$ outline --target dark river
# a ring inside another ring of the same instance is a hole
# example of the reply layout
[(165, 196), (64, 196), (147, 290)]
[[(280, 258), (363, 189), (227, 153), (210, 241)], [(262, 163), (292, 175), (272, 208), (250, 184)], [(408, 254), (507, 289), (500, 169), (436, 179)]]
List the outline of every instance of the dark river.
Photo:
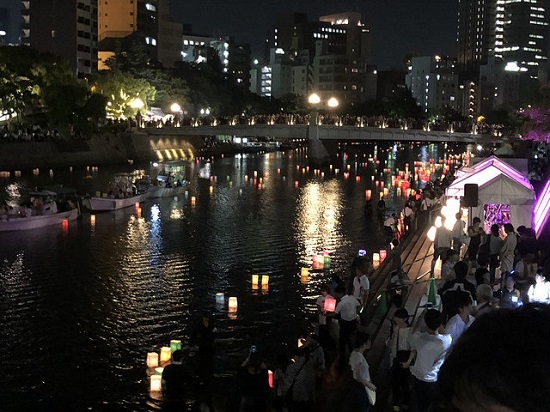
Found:
[[(188, 339), (190, 329), (203, 310), (213, 308), (217, 329), (216, 379), (227, 390), (251, 343), (269, 360), (284, 345), (292, 346), (308, 322), (321, 284), (329, 279), (331, 273), (311, 273), (307, 284), (300, 282), (300, 267), (310, 266), (312, 252), (329, 251), (332, 258), (331, 272), (340, 272), (347, 278), (349, 265), (359, 249), (376, 250), (383, 244), (383, 231), (376, 217), (364, 217), (365, 191), (371, 189), (373, 199), (379, 199), (375, 180), (385, 181), (385, 188), (391, 188), (391, 177), (384, 168), (404, 170), (406, 162), (413, 169), (413, 162), (443, 156), (442, 146), (400, 146), (383, 148), (370, 145), (348, 149), (348, 154), (341, 153), (335, 166), (322, 172), (306, 169), (307, 159), (302, 150), (218, 159), (212, 163), (212, 180), (198, 178), (199, 162), (186, 165), (186, 177), (190, 182), (186, 196), (146, 200), (142, 205), (142, 218), (137, 218), (135, 208), (96, 214), (94, 226), (89, 212), (65, 229), (54, 227), (23, 232), (0, 233), (0, 410), (151, 410), (145, 362), (147, 353), (168, 345), (171, 339)], [(116, 172), (144, 169), (154, 177), (154, 166), (149, 164), (93, 169), (41, 170), (38, 175), (23, 170), (19, 178), (0, 178), (1, 199), (7, 198), (6, 190), (58, 183), (91, 193), (103, 190)], [(238, 297), (237, 317), (230, 317), (224, 308), (215, 308), (215, 293)], [(270, 275), (268, 291), (252, 290), (251, 274)], [(386, 201), (390, 209), (401, 210), (403, 199), (393, 187)], [(373, 154), (381, 162), (367, 161)]]

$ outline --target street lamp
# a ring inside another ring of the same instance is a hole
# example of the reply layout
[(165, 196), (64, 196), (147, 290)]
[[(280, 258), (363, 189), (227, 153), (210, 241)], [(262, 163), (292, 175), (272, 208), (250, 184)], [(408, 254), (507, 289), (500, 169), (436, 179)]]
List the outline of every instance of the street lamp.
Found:
[(321, 102), (321, 98), (316, 93), (312, 93), (309, 97), (308, 100), (310, 104), (312, 104), (316, 105), (320, 103)]
[(131, 102), (131, 106), (132, 108), (140, 110), (141, 109), (144, 107), (144, 103), (140, 98), (136, 98)]
[(170, 109), (172, 113), (179, 113), (181, 110), (181, 106), (177, 103), (173, 103), (170, 108)]
[(328, 105), (330, 108), (334, 108), (338, 107), (339, 103), (339, 102), (335, 97), (331, 97), (328, 101)]

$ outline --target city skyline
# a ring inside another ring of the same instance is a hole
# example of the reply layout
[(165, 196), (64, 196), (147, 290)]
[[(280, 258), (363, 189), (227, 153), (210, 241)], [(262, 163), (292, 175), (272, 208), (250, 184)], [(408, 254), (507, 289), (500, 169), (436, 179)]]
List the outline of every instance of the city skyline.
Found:
[(190, 24), (194, 33), (210, 35), (233, 35), (236, 41), (251, 44), (253, 56), (262, 56), (266, 34), (280, 13), (301, 12), (307, 13), (309, 21), (317, 20), (320, 15), (349, 11), (361, 11), (366, 27), (372, 32), (373, 46), (373, 63), (381, 69), (397, 68), (404, 69), (403, 62), (406, 54), (427, 55), (441, 54), (456, 57), (457, 53), (456, 37), (458, 0), (417, 0), (413, 1), (395, 0), (328, 0), (323, 2), (311, 0), (281, 0), (277, 2), (262, 0), (187, 0), (183, 2), (179, 0), (171, 0), (171, 10), (172, 18), (185, 24)]

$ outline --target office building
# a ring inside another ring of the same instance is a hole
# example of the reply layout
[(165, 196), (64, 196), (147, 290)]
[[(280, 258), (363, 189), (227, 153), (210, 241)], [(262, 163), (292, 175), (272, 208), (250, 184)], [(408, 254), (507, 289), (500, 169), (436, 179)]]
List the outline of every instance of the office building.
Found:
[(0, 3), (0, 45), (16, 45), (20, 43), (21, 37), (22, 22), (23, 22), (21, 13), (22, 5), (21, 0), (2, 0)]
[(22, 1), (23, 33), (22, 44), (29, 46), (42, 52), (48, 52), (66, 58), (74, 72), (80, 78), (85, 78), (96, 70), (97, 64), (97, 42), (98, 38), (97, 29), (97, 0), (55, 0), (51, 1), (29, 0)]

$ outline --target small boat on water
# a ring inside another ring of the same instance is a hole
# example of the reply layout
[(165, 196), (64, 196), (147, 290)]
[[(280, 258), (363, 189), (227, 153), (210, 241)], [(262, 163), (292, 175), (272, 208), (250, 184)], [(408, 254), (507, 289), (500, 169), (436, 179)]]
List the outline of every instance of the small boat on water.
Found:
[(72, 221), (77, 219), (81, 213), (77, 202), (66, 202), (58, 209), (57, 193), (48, 189), (30, 192), (31, 199), (28, 203), (17, 208), (13, 207), (6, 213), (0, 213), (0, 232), (4, 232), (19, 231), (37, 229), (49, 226), (60, 225), (65, 221)]
[(144, 179), (145, 175), (138, 173), (121, 173), (116, 175), (108, 193), (96, 193), (96, 196), (85, 198), (83, 202), (84, 207), (94, 212), (111, 211), (129, 207), (146, 200), (149, 196), (148, 189), (150, 184), (148, 180)]
[(184, 179), (184, 173), (185, 167), (183, 162), (179, 161), (174, 161), (172, 162), (164, 162), (158, 164), (159, 170), (155, 181), (148, 190), (149, 196), (151, 198), (170, 197), (179, 195), (184, 193), (189, 182)]

